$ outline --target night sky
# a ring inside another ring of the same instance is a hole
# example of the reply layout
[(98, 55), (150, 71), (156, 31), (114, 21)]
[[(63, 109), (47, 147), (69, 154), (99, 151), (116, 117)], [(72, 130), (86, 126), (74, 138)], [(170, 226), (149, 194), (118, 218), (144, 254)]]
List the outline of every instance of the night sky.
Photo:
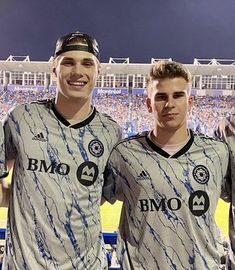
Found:
[(150, 63), (151, 58), (168, 58), (185, 63), (192, 63), (194, 58), (235, 59), (235, 0), (81, 0), (0, 0), (0, 60), (5, 60), (10, 55), (20, 56), (29, 55), (31, 60), (47, 61), (53, 55), (54, 47), (57, 37), (69, 32), (78, 30), (95, 36), (100, 45), (101, 62), (107, 62), (110, 58), (129, 57), (131, 63)]

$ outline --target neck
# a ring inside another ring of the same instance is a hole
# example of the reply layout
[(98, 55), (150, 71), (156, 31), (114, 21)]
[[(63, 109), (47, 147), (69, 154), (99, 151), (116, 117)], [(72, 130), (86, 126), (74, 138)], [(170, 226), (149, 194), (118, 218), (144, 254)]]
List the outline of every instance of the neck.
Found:
[(173, 130), (168, 130), (157, 127), (157, 128), (155, 127), (152, 132), (153, 138), (156, 142), (162, 145), (174, 145), (179, 144), (184, 142), (188, 139), (189, 135), (189, 133), (186, 127), (181, 129)]
[(62, 98), (57, 96), (55, 100), (55, 107), (56, 109), (65, 119), (74, 120), (80, 121), (86, 118), (89, 114), (91, 110), (91, 100), (89, 99), (85, 99), (79, 100), (75, 99), (73, 100), (65, 98)]

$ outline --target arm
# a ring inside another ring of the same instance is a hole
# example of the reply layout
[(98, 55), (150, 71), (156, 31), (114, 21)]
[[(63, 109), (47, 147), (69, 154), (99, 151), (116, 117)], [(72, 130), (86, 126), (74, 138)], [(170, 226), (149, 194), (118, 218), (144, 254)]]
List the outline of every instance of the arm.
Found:
[(120, 170), (120, 163), (118, 158), (116, 157), (114, 152), (113, 152), (110, 157), (105, 168), (104, 175), (104, 183), (102, 192), (101, 205), (107, 200), (109, 203), (113, 204), (118, 200), (123, 201), (123, 196), (122, 187), (119, 170)]
[(13, 140), (12, 135), (10, 124), (10, 119), (11, 119), (10, 115), (13, 109), (12, 109), (8, 111), (8, 113), (3, 122), (3, 132), (1, 136), (3, 138), (4, 144), (3, 148), (4, 148), (5, 157), (3, 158), (5, 165), (5, 171), (4, 175), (1, 176), (0, 185), (0, 207), (7, 207), (9, 203), (11, 192), (11, 185), (7, 179), (5, 178), (8, 174), (11, 169), (13, 168), (15, 159), (17, 155), (17, 151)]
[[(0, 207), (8, 207), (9, 202), (10, 198), (11, 190), (11, 184), (7, 182), (6, 178), (3, 178), (0, 183)], [(14, 160), (8, 160), (7, 163), (8, 171), (12, 168), (14, 164)]]

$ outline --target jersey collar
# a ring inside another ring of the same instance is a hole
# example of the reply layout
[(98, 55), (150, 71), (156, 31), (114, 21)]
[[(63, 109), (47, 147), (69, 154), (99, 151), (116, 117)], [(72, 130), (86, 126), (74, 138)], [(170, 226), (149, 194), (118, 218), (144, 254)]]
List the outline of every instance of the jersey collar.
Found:
[(188, 142), (177, 152), (173, 155), (172, 156), (170, 155), (158, 146), (151, 141), (148, 137), (148, 133), (146, 133), (146, 140), (149, 146), (155, 151), (161, 155), (166, 158), (177, 158), (186, 153), (191, 146), (194, 140), (194, 136), (192, 130), (189, 130), (190, 134), (190, 138)]
[(81, 122), (74, 124), (70, 125), (72, 124), (66, 119), (57, 111), (55, 107), (55, 103), (53, 99), (52, 104), (52, 110), (59, 121), (63, 123), (65, 126), (70, 127), (76, 129), (83, 127), (89, 124), (94, 118), (96, 114), (96, 109), (97, 108), (93, 107), (93, 112), (89, 115), (90, 116)]

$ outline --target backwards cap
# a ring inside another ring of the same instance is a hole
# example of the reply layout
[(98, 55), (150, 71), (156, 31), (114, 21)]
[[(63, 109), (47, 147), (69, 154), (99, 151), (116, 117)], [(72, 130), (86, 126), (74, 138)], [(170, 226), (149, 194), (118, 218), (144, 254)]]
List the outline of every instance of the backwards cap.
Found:
[[(99, 60), (100, 59), (99, 50), (99, 46), (96, 40), (87, 34), (79, 32), (73, 32), (65, 35), (59, 38), (56, 43), (56, 47), (54, 56), (56, 57), (64, 52), (75, 50), (82, 51), (86, 51), (91, 53), (96, 56)], [(85, 44), (75, 44), (73, 41), (77, 39), (82, 39)]]

